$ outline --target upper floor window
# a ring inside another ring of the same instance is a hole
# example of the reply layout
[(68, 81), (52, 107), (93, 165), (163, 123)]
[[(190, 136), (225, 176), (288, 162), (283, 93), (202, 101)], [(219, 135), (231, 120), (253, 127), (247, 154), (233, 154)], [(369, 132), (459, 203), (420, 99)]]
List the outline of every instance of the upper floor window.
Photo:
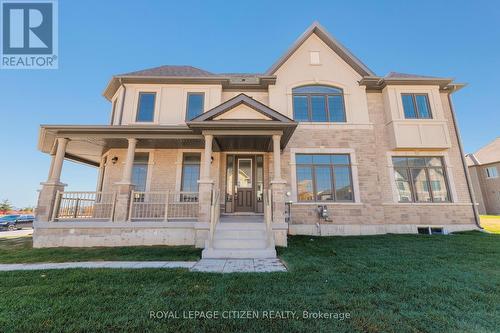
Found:
[(203, 113), (204, 105), (204, 93), (188, 93), (187, 98), (187, 103), (186, 120), (191, 120), (196, 117)]
[(154, 122), (154, 115), (155, 103), (156, 93), (152, 92), (140, 92), (139, 94), (137, 111), (136, 118), (136, 122)]
[(402, 96), (403, 107), (406, 120), (407, 119), (432, 119), (432, 115), (428, 95), (426, 94), (418, 94), (410, 93), (412, 94), (404, 93)]
[(342, 89), (328, 86), (318, 85), (310, 85), (295, 88), (292, 90), (293, 98), (293, 102), (294, 120), (301, 122), (346, 122), (344, 99)]
[(350, 156), (346, 154), (296, 154), (296, 161), (297, 193), (298, 201), (354, 201), (352, 182)]
[(398, 190), (399, 198), (399, 202), (449, 202), (450, 199), (446, 174), (443, 161), (441, 157), (393, 157), (393, 161), (396, 185)]
[(494, 166), (490, 167), (487, 167), (486, 170), (486, 174), (487, 178), (497, 178), (498, 176), (498, 172), (496, 167)]

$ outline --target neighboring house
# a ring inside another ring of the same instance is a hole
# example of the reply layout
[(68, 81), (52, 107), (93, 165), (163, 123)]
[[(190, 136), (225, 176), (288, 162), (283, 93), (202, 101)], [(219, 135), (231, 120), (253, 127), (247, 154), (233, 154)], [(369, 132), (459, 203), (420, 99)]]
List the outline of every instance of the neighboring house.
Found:
[[(469, 230), (477, 228), (472, 197), (449, 96), (463, 86), (450, 79), (395, 73), (379, 77), (315, 22), (269, 70), (261, 74), (216, 74), (189, 66), (165, 66), (114, 76), (103, 93), (111, 103), (110, 125), (41, 125), (38, 149), (53, 156), (48, 181), (43, 183), (38, 204), (34, 243), (36, 247), (59, 246), (105, 246), (167, 244), (191, 244), (205, 248), (204, 257), (226, 257), (275, 256), (274, 245), (287, 246), (287, 234), (330, 235), (362, 235), (386, 233), (416, 233), (418, 228), (433, 227), (447, 231)], [(64, 158), (100, 168), (96, 192), (65, 192), (60, 176)], [(286, 212), (290, 201), (291, 213)]]
[(479, 212), (481, 214), (500, 215), (500, 136), (493, 141), (472, 154), (467, 154), (466, 159), (473, 186), (475, 197)]

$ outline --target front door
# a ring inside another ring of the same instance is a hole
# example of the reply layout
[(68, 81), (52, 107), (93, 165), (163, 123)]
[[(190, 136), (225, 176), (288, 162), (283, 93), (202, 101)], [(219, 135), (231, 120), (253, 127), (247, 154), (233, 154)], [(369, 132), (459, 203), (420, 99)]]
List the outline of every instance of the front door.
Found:
[(236, 156), (235, 161), (235, 190), (235, 212), (255, 212), (255, 183), (254, 179), (255, 169), (255, 160), (253, 156)]

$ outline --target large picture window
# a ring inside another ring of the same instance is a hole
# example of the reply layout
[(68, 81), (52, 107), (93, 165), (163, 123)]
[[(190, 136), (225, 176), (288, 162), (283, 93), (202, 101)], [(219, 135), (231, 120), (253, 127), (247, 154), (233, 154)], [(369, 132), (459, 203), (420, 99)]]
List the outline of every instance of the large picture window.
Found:
[(296, 154), (297, 189), (298, 201), (327, 201), (352, 202), (354, 199), (352, 182), (350, 157), (346, 154)]
[(198, 192), (198, 182), (200, 174), (200, 160), (201, 158), (199, 153), (185, 153), (183, 157), (182, 174), (181, 187), (181, 191), (186, 192)]
[(393, 161), (396, 185), (399, 195), (399, 202), (449, 202), (450, 198), (446, 173), (442, 157), (393, 157)]
[(318, 85), (309, 85), (292, 89), (293, 99), (294, 120), (301, 122), (346, 122), (344, 99), (342, 89), (328, 86)]

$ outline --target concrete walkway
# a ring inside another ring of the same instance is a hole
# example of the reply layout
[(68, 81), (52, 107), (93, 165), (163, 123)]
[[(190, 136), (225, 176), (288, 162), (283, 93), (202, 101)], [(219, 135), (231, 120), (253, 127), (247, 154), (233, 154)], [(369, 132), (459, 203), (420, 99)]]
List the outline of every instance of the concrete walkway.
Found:
[(74, 262), (52, 263), (38, 263), (16, 264), (0, 264), (0, 271), (30, 270), (66, 269), (71, 268), (116, 268), (131, 269), (154, 268), (183, 268), (188, 269), (193, 267), (198, 262), (192, 261), (91, 261), (87, 262)]
[(192, 261), (99, 261), (77, 262), (49, 263), (4, 264), (0, 264), (0, 271), (35, 270), (67, 269), (74, 268), (97, 268), (132, 269), (155, 268), (159, 269), (168, 268), (180, 268), (189, 269), (195, 272), (216, 272), (220, 273), (243, 272), (281, 272), (286, 271), (285, 266), (277, 259), (203, 259), (198, 262)]
[(212, 272), (223, 273), (246, 272), (287, 272), (286, 268), (279, 259), (202, 259), (189, 270), (199, 272)]

